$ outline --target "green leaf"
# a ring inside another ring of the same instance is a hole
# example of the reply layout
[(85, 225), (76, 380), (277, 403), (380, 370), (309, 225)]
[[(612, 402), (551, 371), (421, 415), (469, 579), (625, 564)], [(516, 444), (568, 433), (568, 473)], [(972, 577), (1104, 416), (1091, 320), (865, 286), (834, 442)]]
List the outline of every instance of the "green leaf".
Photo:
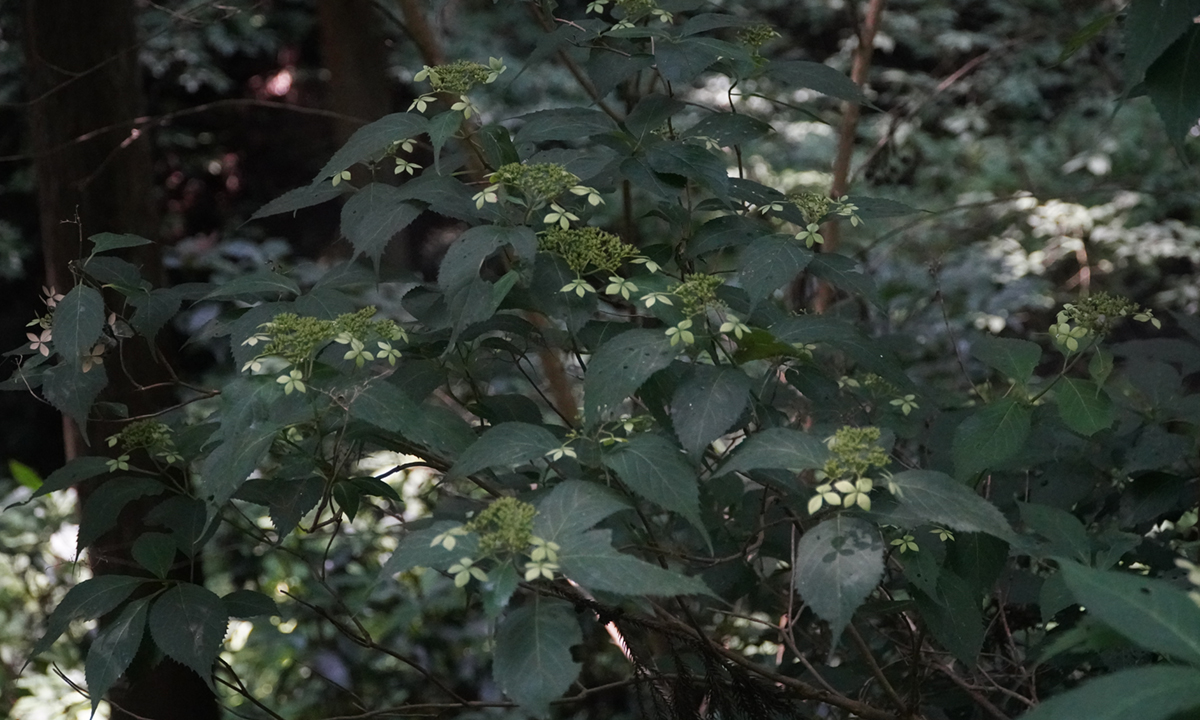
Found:
[(116, 526), (120, 513), (129, 502), (138, 498), (158, 494), (166, 490), (166, 486), (157, 479), (140, 477), (118, 477), (108, 480), (88, 494), (82, 508), (77, 543), (77, 554), (97, 540), (101, 536)]
[(81, 456), (68, 461), (65, 465), (52, 472), (32, 495), (30, 499), (35, 499), (44, 495), (73, 486), (79, 482), (99, 475), (108, 472), (108, 458), (96, 456)]
[(351, 189), (350, 184), (344, 183), (334, 186), (330, 183), (322, 183), (303, 186), (289, 191), (269, 202), (257, 210), (247, 219), (247, 223), (258, 219), (288, 212), (294, 212), (301, 209), (321, 204), (344, 194)]
[(277, 426), (269, 424), (261, 427), (247, 428), (238, 442), (222, 442), (203, 462), (199, 486), (200, 494), (216, 507), (224, 505), (255, 470), (271, 446), (279, 430)]
[(508, 605), (513, 595), (520, 585), (521, 579), (512, 562), (507, 562), (488, 572), (488, 580), (481, 584), (481, 598), (485, 613), (489, 620), (495, 620)]
[(548, 715), (551, 701), (563, 695), (579, 675), (581, 665), (572, 659), (571, 647), (582, 642), (582, 634), (572, 606), (564, 601), (534, 595), (528, 604), (507, 614), (497, 627), (493, 660), (493, 677), (503, 692), (520, 705), (523, 712), (540, 718)]
[(766, 75), (776, 81), (794, 88), (805, 88), (814, 90), (828, 96), (861, 104), (869, 104), (859, 87), (847, 76), (831, 67), (818, 63), (806, 61), (772, 61), (767, 68)]
[(855, 205), (858, 209), (855, 214), (864, 219), (878, 219), (909, 216), (918, 213), (929, 212), (892, 199), (857, 195), (850, 195), (849, 202)]
[(200, 299), (207, 300), (222, 298), (255, 297), (262, 295), (280, 296), (285, 294), (299, 295), (300, 291), (298, 286), (294, 280), (269, 270), (262, 270), (238, 277), (222, 284)]
[(662, 94), (650, 94), (642, 98), (626, 118), (624, 124), (626, 129), (638, 143), (642, 142), (646, 135), (659, 129), (669, 118), (684, 109), (686, 105), (680, 101)]
[(690, 376), (676, 389), (671, 402), (671, 414), (673, 428), (683, 447), (691, 454), (699, 457), (709, 444), (729, 431), (740, 418), (750, 399), (751, 380), (743, 371), (734, 368), (697, 365)]
[(685, 576), (620, 552), (611, 546), (611, 530), (592, 530), (584, 533), (560, 533), (555, 541), (560, 545), (559, 562), (565, 575), (589, 590), (609, 592), (624, 595), (670, 596), (675, 595), (712, 595), (702, 579)]
[(1061, 64), (1071, 57), (1079, 50), (1097, 37), (1120, 15), (1119, 11), (1105, 13), (1088, 23), (1072, 35), (1065, 44), (1057, 60)]
[(545, 457), (547, 453), (559, 447), (562, 443), (543, 427), (520, 422), (508, 422), (494, 426), (483, 433), (478, 440), (463, 452), (448, 474), (453, 477), (467, 476), (489, 467), (507, 467), (520, 465), (533, 460)]
[(210, 528), (208, 508), (202, 500), (184, 495), (176, 495), (157, 505), (144, 517), (147, 524), (166, 528), (174, 538), (177, 548), (189, 557), (194, 557), (201, 548), (201, 542)]
[(121, 258), (109, 256), (93, 256), (84, 260), (81, 268), (86, 275), (106, 286), (111, 286), (127, 296), (149, 291), (151, 287), (150, 283), (143, 278), (138, 267), (128, 261)]
[(450, 110), (438, 114), (429, 120), (428, 133), (430, 137), (434, 159), (436, 172), (440, 174), (440, 161), (441, 151), (447, 141), (456, 133), (463, 123), (464, 115), (457, 110)]
[(449, 294), (466, 286), (469, 282), (479, 279), (480, 268), (486, 259), (502, 248), (510, 245), (519, 257), (528, 262), (532, 262), (537, 251), (537, 240), (532, 230), (525, 226), (508, 227), (497, 225), (485, 225), (469, 229), (449, 248), (441, 263), (438, 273), (438, 285), (445, 292)]
[(1057, 402), (1060, 416), (1067, 426), (1082, 435), (1089, 436), (1112, 425), (1116, 416), (1115, 405), (1107, 393), (1091, 381), (1071, 378), (1061, 378), (1055, 389), (1055, 398)]
[(491, 210), (486, 208), (483, 210), (477, 209), (473, 198), (474, 192), (456, 178), (429, 172), (406, 182), (399, 188), (401, 199), (419, 200), (429, 205), (431, 211), (472, 224)]
[(584, 382), (584, 409), (586, 423), (591, 427), (600, 421), (603, 413), (613, 410), (632, 394), (654, 373), (668, 366), (679, 352), (679, 348), (671, 345), (669, 339), (662, 330), (638, 329), (623, 333), (602, 345), (590, 360)]
[(743, 250), (740, 258), (739, 283), (749, 297), (752, 307), (778, 289), (793, 280), (814, 259), (814, 253), (790, 237), (778, 235), (766, 235), (755, 240)]
[(84, 437), (86, 438), (89, 411), (102, 390), (107, 386), (108, 382), (105, 365), (93, 365), (87, 372), (83, 372), (82, 367), (71, 363), (60, 363), (43, 373), (42, 391), (44, 396), (55, 408), (75, 421)]
[(134, 543), (131, 549), (131, 555), (140, 565), (159, 578), (165, 578), (175, 558), (177, 547), (175, 539), (171, 534), (151, 532), (140, 535)]
[(727, 197), (729, 192), (728, 175), (725, 161), (704, 147), (676, 142), (664, 142), (653, 145), (644, 158), (653, 172), (679, 175), (704, 187), (718, 197)]
[(232, 592), (220, 598), (230, 618), (245, 619), (263, 616), (279, 616), (280, 612), (275, 601), (263, 593), (247, 589), (240, 589)]
[(768, 123), (743, 113), (732, 113), (718, 112), (704, 118), (683, 133), (685, 138), (698, 137), (705, 137), (714, 139), (723, 147), (738, 145), (767, 136), (774, 130)]
[(731, 458), (715, 472), (714, 476), (759, 469), (801, 470), (823, 468), (829, 456), (828, 448), (821, 439), (809, 433), (786, 428), (770, 428), (753, 434), (738, 447)]
[(823, 252), (815, 255), (807, 268), (811, 274), (828, 282), (840, 289), (859, 296), (876, 307), (882, 309), (883, 305), (876, 287), (871, 277), (866, 274), (861, 264), (852, 258), (843, 255)]
[(697, 482), (697, 470), (688, 463), (678, 448), (661, 436), (643, 433), (633, 437), (604, 454), (603, 463), (615, 472), (630, 490), (653, 503), (679, 514), (705, 534), (707, 534), (699, 515), (699, 496)]
[(408, 112), (391, 114), (358, 129), (340, 149), (339, 148), (312, 181), (314, 185), (330, 179), (337, 174), (360, 162), (378, 159), (395, 143), (418, 136), (426, 131), (428, 121), (423, 115)]
[(229, 616), (220, 597), (200, 585), (182, 582), (164, 593), (154, 602), (149, 615), (149, 625), (153, 641), (165, 655), (193, 670), (212, 688), (212, 667), (219, 653), (227, 628)]
[(98, 634), (88, 651), (85, 666), (85, 676), (91, 701), (93, 715), (101, 701), (117, 680), (126, 670), (134, 658), (143, 638), (147, 618), (148, 598), (142, 598), (131, 603)]
[(731, 27), (749, 27), (755, 24), (753, 20), (741, 18), (734, 15), (722, 13), (701, 13), (687, 19), (680, 28), (680, 35), (687, 36), (720, 28)]
[[(1200, 671), (1190, 668), (1165, 665), (1125, 669), (1103, 677), (1092, 679), (1075, 688), (1043, 701), (1030, 711), (1020, 716), (1020, 720), (1160, 720), (1184, 717), (1180, 714), (1200, 708)], [(1194, 717), (1194, 712), (1186, 716)]]
[(179, 312), (184, 299), (175, 287), (165, 289), (155, 289), (146, 293), (134, 295), (128, 298), (130, 304), (135, 310), (129, 321), (130, 326), (139, 334), (149, 339), (154, 339), (160, 329)]
[(1017, 382), (1024, 384), (1028, 383), (1041, 357), (1042, 352), (1040, 346), (1032, 342), (1018, 339), (984, 336), (972, 345), (971, 351), (973, 356)]
[(523, 122), (513, 139), (516, 144), (576, 140), (615, 131), (616, 126), (613, 120), (606, 114), (601, 111), (587, 108), (564, 108), (534, 112), (515, 118)]
[(117, 249), (140, 246), (151, 244), (152, 241), (140, 236), (132, 234), (121, 234), (105, 232), (92, 235), (88, 238), (93, 244), (92, 250), (93, 254), (106, 252)]
[(65, 360), (77, 368), (80, 364), (83, 357), (89, 355), (102, 333), (105, 320), (103, 299), (98, 291), (86, 285), (77, 285), (60, 300), (54, 310), (53, 341), (54, 350)]
[(689, 242), (687, 248), (689, 255), (696, 256), (733, 246), (747, 245), (757, 238), (770, 234), (771, 229), (760, 221), (740, 215), (726, 215), (717, 217), (701, 225)]
[(404, 200), (400, 188), (380, 183), (370, 183), (355, 193), (341, 209), (341, 232), (353, 246), (355, 255), (366, 255), (378, 269), (380, 259), (389, 241), (413, 222), (424, 210), (422, 206), (414, 202)]
[(621, 84), (636, 74), (653, 66), (655, 61), (654, 56), (643, 52), (634, 52), (629, 54), (613, 52), (610, 48), (597, 45), (592, 47), (586, 65), (586, 70), (599, 96), (606, 96)]
[(325, 485), (324, 479), (316, 475), (301, 479), (259, 478), (250, 479), (239, 488), (234, 497), (238, 499), (268, 507), (269, 517), (277, 533), (281, 539), (292, 532), (298, 525), (304, 516), (316, 506), (322, 495)]
[(147, 581), (143, 578), (117, 575), (103, 575), (88, 579), (71, 588), (54, 610), (47, 622), (47, 630), (35, 645), (29, 657), (35, 657), (48, 649), (67, 628), (71, 621), (95, 619), (111, 611), (127, 599), (137, 587)]
[(1091, 564), (1092, 556), (1091, 543), (1083, 523), (1070, 513), (1054, 507), (1029, 503), (1018, 503), (1022, 520), (1028, 528), (1050, 541), (1050, 554), (1069, 557), (1073, 560), (1087, 564)]
[(946, 527), (959, 532), (982, 532), (1012, 543), (1015, 534), (999, 510), (989, 502), (944, 473), (922, 470), (910, 470), (892, 475), (889, 485), (894, 488), (894, 495), (899, 504), (899, 511), (890, 521), (897, 524), (911, 527), (926, 522)]
[(1164, 125), (1168, 136), (1181, 156), (1185, 157), (1183, 143), (1200, 114), (1200, 66), (1200, 26), (1193, 25), (1155, 61), (1146, 72), (1145, 87)]
[(1113, 354), (1103, 349), (1098, 347), (1089, 361), (1088, 366), (1088, 373), (1098, 386), (1102, 387), (1110, 376), (1114, 368), (1114, 358)]
[(856, 610), (882, 579), (884, 547), (878, 529), (868, 522), (841, 513), (804, 533), (796, 546), (792, 576), (795, 589), (818, 616), (828, 622), (834, 645)]
[(1192, 28), (1194, 18), (1200, 14), (1200, 0), (1134, 0), (1128, 6), (1124, 26), (1124, 60), (1126, 89), (1132, 88), (1146, 77), (1148, 69), (1166, 53), (1168, 49), (1187, 31)]
[[(786, 343), (825, 344), (844, 353), (864, 368), (879, 375), (901, 389), (912, 387), (912, 382), (901, 370), (901, 364), (894, 354), (874, 340), (867, 337), (854, 325), (846, 321), (829, 317), (804, 316), (781, 320), (770, 327), (771, 333), (780, 341)], [(813, 261), (824, 258), (826, 254), (819, 254)]]
[(1004, 398), (974, 413), (960, 424), (956, 430), (952, 449), (955, 465), (956, 475), (961, 478), (972, 477), (985, 470), (994, 469), (1004, 461), (1018, 454), (1022, 449), (1029, 434), (1032, 412), (1031, 408), (1012, 398)]
[(1165, 581), (1121, 572), (1095, 570), (1073, 562), (1061, 561), (1060, 570), (1070, 590), (1087, 611), (1140, 647), (1200, 666), (1200, 609), (1187, 594)]
[(36, 491), (43, 485), (43, 481), (35, 470), (28, 466), (14, 459), (9, 459), (8, 466), (10, 476), (21, 485), (31, 490)]
[(689, 83), (707, 69), (721, 59), (752, 67), (750, 56), (745, 47), (713, 38), (699, 37), (682, 37), (677, 40), (673, 38), (665, 38), (655, 43), (654, 50), (658, 69), (669, 83)]
[(935, 596), (928, 596), (918, 590), (915, 596), (920, 615), (935, 638), (958, 659), (969, 666), (974, 666), (984, 638), (984, 627), (981, 609), (981, 597), (973, 592), (966, 582), (952, 572), (943, 569), (939, 574)]
[(395, 385), (387, 382), (374, 382), (360, 389), (354, 397), (350, 409), (350, 417), (392, 432), (406, 434), (422, 422), (422, 408), (412, 401), (405, 392)]
[(495, 123), (482, 126), (476, 133), (475, 137), (482, 147), (488, 167), (495, 169), (507, 164), (520, 162), (520, 157), (513, 143), (507, 127)]
[(566, 534), (588, 529), (612, 514), (629, 508), (629, 504), (617, 493), (600, 484), (575, 480), (567, 480), (556, 485), (553, 490), (539, 501), (537, 514), (534, 519), (534, 535), (556, 543)]
[(432, 541), (440, 535), (461, 525), (447, 521), (439, 521), (427, 528), (409, 532), (400, 539), (395, 550), (382, 567), (380, 573), (380, 578), (389, 578), (417, 567), (428, 567), (440, 570), (445, 570), (464, 556), (471, 556), (476, 551), (478, 543), (477, 538), (472, 534), (456, 536), (453, 549), (445, 549), (442, 544), (432, 545)]

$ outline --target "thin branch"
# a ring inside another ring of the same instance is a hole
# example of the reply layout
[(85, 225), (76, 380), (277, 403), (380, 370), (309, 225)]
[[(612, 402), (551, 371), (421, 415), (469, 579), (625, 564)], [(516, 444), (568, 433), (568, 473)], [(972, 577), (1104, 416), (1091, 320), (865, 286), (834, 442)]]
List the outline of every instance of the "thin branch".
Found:
[(907, 712), (907, 705), (899, 695), (881, 669), (870, 648), (855, 626), (851, 623), (846, 626), (849, 635), (870, 669), (872, 674), (890, 699), (901, 712)]
[(989, 715), (996, 720), (1011, 720), (1005, 714), (985, 697), (973, 686), (968, 683), (947, 666), (937, 663), (931, 663), (933, 667), (948, 677), (952, 682), (969, 695), (974, 702)]

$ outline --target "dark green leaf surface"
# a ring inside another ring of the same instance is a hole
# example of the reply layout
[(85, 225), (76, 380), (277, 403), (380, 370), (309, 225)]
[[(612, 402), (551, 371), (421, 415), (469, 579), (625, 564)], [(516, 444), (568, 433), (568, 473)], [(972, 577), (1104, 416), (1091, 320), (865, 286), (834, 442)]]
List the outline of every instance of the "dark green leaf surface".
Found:
[(421, 205), (403, 199), (403, 193), (399, 188), (379, 183), (371, 183), (355, 193), (341, 209), (341, 232), (352, 245), (356, 255), (366, 255), (377, 267), (388, 242), (411, 223), (424, 209)]
[(155, 644), (167, 656), (191, 669), (212, 686), (212, 670), (226, 633), (229, 615), (220, 597), (200, 585), (182, 583), (166, 591), (154, 602), (149, 615), (149, 627)]
[(507, 422), (493, 427), (484, 432), (474, 444), (462, 453), (450, 472), (450, 476), (466, 476), (490, 467), (505, 467), (518, 465), (544, 457), (562, 443), (547, 430), (541, 426), (518, 422)]
[(310, 207), (326, 202), (342, 195), (351, 189), (349, 184), (341, 184), (334, 186), (330, 182), (299, 187), (289, 191), (269, 202), (251, 215), (247, 222), (262, 218)]
[(538, 111), (521, 116), (517, 119), (524, 122), (513, 138), (514, 143), (537, 143), (541, 142), (575, 140), (616, 130), (616, 125), (610, 117), (601, 111), (587, 108), (565, 108), (561, 109)]
[(629, 504), (618, 494), (600, 484), (575, 480), (567, 480), (559, 484), (537, 504), (538, 512), (534, 520), (534, 535), (556, 543), (566, 534), (586, 530), (612, 514), (629, 508)]
[(537, 250), (537, 240), (531, 229), (525, 226), (511, 227), (495, 225), (486, 225), (468, 229), (447, 252), (439, 268), (438, 285), (446, 293), (457, 291), (473, 280), (478, 280), (481, 266), (487, 258), (505, 246), (511, 246), (520, 258), (532, 263)]
[(761, 469), (801, 470), (822, 468), (828, 458), (829, 452), (822, 439), (805, 432), (784, 428), (771, 428), (752, 435), (736, 448), (731, 459), (716, 471), (715, 475)]
[(729, 431), (741, 416), (750, 399), (751, 379), (739, 369), (697, 365), (691, 376), (677, 388), (671, 402), (671, 413), (673, 428), (685, 450), (698, 457), (709, 444)]
[(92, 244), (92, 253), (102, 253), (117, 249), (141, 246), (151, 244), (150, 240), (134, 234), (105, 232), (92, 235), (88, 238)]
[(142, 477), (117, 477), (108, 480), (88, 494), (83, 506), (80, 522), (77, 543), (77, 553), (89, 546), (105, 533), (116, 526), (118, 517), (125, 506), (131, 501), (144, 496), (159, 494), (166, 490), (166, 486), (157, 479)]
[(629, 489), (644, 498), (668, 510), (678, 513), (703, 532), (704, 528), (699, 516), (699, 498), (697, 484), (697, 470), (688, 463), (679, 449), (663, 437), (649, 434), (638, 434), (606, 453), (603, 459), (604, 464), (615, 472)]
[[(1081, 686), (1046, 700), (1030, 711), (1020, 716), (1020, 720), (1156, 720), (1195, 717), (1195, 710), (1200, 709), (1200, 671), (1191, 668), (1158, 665), (1149, 667), (1127, 669), (1085, 682)], [(1193, 711), (1185, 715), (1178, 714)]]
[(773, 131), (768, 123), (745, 114), (714, 113), (704, 118), (683, 133), (685, 137), (708, 138), (715, 140), (723, 147), (729, 147), (765, 137)]
[(440, 521), (427, 528), (409, 532), (400, 539), (396, 549), (384, 564), (380, 572), (380, 578), (389, 578), (417, 567), (429, 567), (443, 571), (463, 557), (471, 557), (477, 548), (477, 539), (473, 534), (454, 536), (454, 548), (447, 549), (440, 544), (433, 545), (432, 541), (440, 535), (451, 529), (458, 527), (458, 523)]
[(584, 533), (558, 534), (556, 542), (560, 545), (559, 562), (565, 575), (587, 589), (626, 595), (647, 595), (660, 597), (675, 595), (712, 595), (700, 578), (687, 577), (613, 549), (610, 530), (592, 530)]
[[(1184, 142), (1200, 114), (1200, 65), (1200, 26), (1193, 23), (1190, 28), (1155, 61), (1146, 72), (1145, 86), (1170, 138), (1183, 158)], [(1200, 5), (1193, 0), (1191, 4)]]
[(829, 623), (834, 645), (857, 609), (882, 578), (884, 546), (878, 530), (874, 525), (859, 519), (840, 514), (803, 533), (796, 547), (793, 569), (793, 580), (796, 591), (818, 616)]
[(336, 151), (313, 180), (313, 185), (330, 180), (333, 176), (360, 162), (378, 159), (395, 143), (416, 137), (426, 131), (429, 121), (421, 114), (404, 112), (391, 114), (358, 129), (340, 149)]
[(241, 276), (220, 285), (205, 296), (204, 300), (224, 298), (268, 296), (277, 297), (283, 295), (298, 295), (300, 291), (298, 286), (294, 280), (269, 270), (261, 270), (250, 274)]
[(98, 635), (88, 651), (85, 666), (85, 674), (93, 713), (113, 685), (129, 666), (136, 654), (142, 640), (145, 629), (149, 599), (144, 598), (130, 603), (117, 618), (107, 625)]
[(35, 657), (49, 648), (73, 620), (88, 620), (97, 618), (113, 610), (128, 598), (137, 587), (147, 581), (143, 578), (118, 575), (103, 575), (86, 580), (71, 588), (54, 610), (47, 622), (46, 632), (36, 644), (31, 652), (29, 657)]
[(1192, 28), (1194, 18), (1200, 15), (1200, 0), (1133, 0), (1128, 7), (1124, 24), (1125, 44), (1124, 60), (1126, 88), (1131, 88), (1141, 82), (1149, 69), (1183, 34)]
[(603, 414), (612, 411), (639, 388), (653, 373), (668, 366), (680, 350), (677, 346), (672, 346), (664, 331), (660, 330), (639, 329), (626, 332), (607, 342), (592, 356), (584, 382), (584, 396), (585, 418), (588, 425), (593, 425), (600, 420)]
[(1011, 379), (1021, 383), (1028, 383), (1041, 357), (1041, 347), (1030, 341), (1011, 338), (999, 338), (985, 335), (971, 346), (972, 355)]
[(774, 61), (770, 65), (766, 73), (770, 78), (793, 89), (800, 88), (811, 89), (831, 97), (858, 103), (867, 103), (866, 99), (861, 90), (849, 77), (829, 66), (809, 61)]
[(1029, 435), (1032, 412), (1029, 407), (1012, 398), (1004, 398), (974, 413), (960, 424), (955, 433), (953, 447), (956, 476), (967, 479), (987, 469), (993, 469), (1019, 452)]
[(1055, 399), (1058, 405), (1060, 417), (1069, 428), (1085, 436), (1089, 436), (1112, 425), (1116, 417), (1116, 408), (1108, 393), (1090, 381), (1063, 377), (1055, 387)]
[(77, 285), (60, 300), (54, 310), (54, 319), (52, 341), (54, 350), (65, 360), (75, 367), (79, 366), (83, 357), (89, 355), (100, 336), (104, 326), (104, 302), (99, 292), (93, 288), (85, 285)]
[(969, 665), (974, 665), (984, 639), (984, 626), (981, 611), (982, 595), (973, 591), (965, 581), (953, 573), (943, 570), (939, 574), (935, 596), (929, 596), (919, 593), (916, 597), (917, 605), (933, 636), (958, 659)]
[(86, 433), (89, 413), (95, 401), (108, 382), (107, 374), (105, 365), (93, 365), (87, 372), (83, 372), (82, 367), (71, 363), (61, 363), (44, 372), (42, 387), (44, 397), (58, 410), (72, 418), (80, 428), (81, 432)]
[(1004, 517), (995, 506), (949, 476), (936, 471), (910, 470), (893, 475), (890, 482), (895, 489), (895, 496), (900, 504), (900, 512), (893, 520), (898, 524), (906, 522), (912, 525), (928, 522), (963, 532), (982, 532), (1007, 541), (1012, 541), (1014, 534)]
[(1063, 556), (1082, 563), (1090, 564), (1092, 559), (1091, 544), (1085, 527), (1074, 515), (1058, 508), (1028, 503), (1019, 503), (1021, 518), (1027, 527), (1048, 540), (1050, 545), (1048, 554)]
[(34, 499), (69, 487), (79, 482), (104, 473), (108, 471), (107, 458), (96, 456), (81, 456), (68, 461), (67, 463), (50, 474), (30, 498)]
[(678, 175), (697, 183), (719, 197), (726, 197), (729, 191), (727, 170), (725, 160), (701, 146), (676, 142), (655, 144), (646, 154), (646, 162), (654, 172)]
[(779, 235), (766, 235), (755, 240), (743, 250), (739, 264), (739, 283), (749, 297), (752, 306), (793, 280), (815, 258), (813, 253), (791, 237)]
[(493, 675), (498, 686), (529, 715), (544, 717), (549, 713), (549, 702), (564, 694), (579, 675), (581, 665), (573, 660), (570, 648), (582, 642), (582, 634), (573, 608), (566, 602), (534, 595), (530, 603), (509, 613), (497, 626), (493, 664)]
[(255, 428), (247, 428), (239, 442), (222, 442), (205, 460), (202, 466), (200, 488), (202, 496), (215, 506), (219, 507), (229, 500), (257, 467), (273, 443), (279, 428), (273, 425), (266, 425)]
[(151, 532), (140, 535), (134, 543), (131, 549), (131, 554), (138, 563), (157, 577), (164, 578), (173, 563), (177, 549), (176, 541), (171, 534)]
[(246, 619), (262, 616), (279, 616), (279, 610), (275, 601), (263, 593), (247, 589), (234, 591), (221, 598), (227, 613), (231, 618)]
[(1183, 591), (1162, 580), (1121, 572), (1096, 570), (1074, 563), (1063, 561), (1059, 566), (1067, 586), (1087, 611), (1139, 646), (1192, 664), (1200, 668), (1200, 607)]

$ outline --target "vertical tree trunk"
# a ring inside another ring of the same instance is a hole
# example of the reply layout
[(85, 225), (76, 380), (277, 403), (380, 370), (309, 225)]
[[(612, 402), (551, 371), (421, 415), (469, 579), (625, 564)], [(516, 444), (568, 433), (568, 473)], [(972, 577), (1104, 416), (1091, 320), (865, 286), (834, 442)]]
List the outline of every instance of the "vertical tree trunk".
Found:
[[(24, 8), (24, 37), (29, 99), (28, 127), (35, 164), (42, 243), (47, 284), (64, 293), (74, 284), (70, 264), (81, 256), (83, 239), (98, 232), (131, 232), (153, 238), (156, 227), (150, 142), (135, 129), (135, 119), (144, 111), (133, 0), (26, 0)], [(214, 720), (219, 716), (215, 698), (195, 672), (166, 659), (143, 672), (120, 681), (110, 694), (114, 720), (126, 720), (135, 716), (155, 720)], [(122, 354), (121, 371), (111, 372), (106, 399), (121, 402), (135, 415), (162, 407), (165, 397), (138, 391), (130, 376), (149, 382), (156, 374), (149, 350), (141, 343)], [(128, 545), (140, 529), (126, 526), (103, 542), (106, 551), (92, 554), (94, 573), (129, 571)], [(157, 246), (152, 243), (125, 257), (141, 267), (145, 276), (159, 285), (162, 259)], [(72, 421), (64, 419), (64, 439), (68, 458), (87, 452), (87, 444)]]
[[(387, 51), (382, 30), (383, 19), (368, 0), (317, 0), (321, 48), (323, 63), (330, 73), (329, 92), (326, 108), (368, 123), (392, 112), (393, 86), (387, 75)], [(334, 135), (340, 146), (360, 124), (349, 121), (335, 120)]]

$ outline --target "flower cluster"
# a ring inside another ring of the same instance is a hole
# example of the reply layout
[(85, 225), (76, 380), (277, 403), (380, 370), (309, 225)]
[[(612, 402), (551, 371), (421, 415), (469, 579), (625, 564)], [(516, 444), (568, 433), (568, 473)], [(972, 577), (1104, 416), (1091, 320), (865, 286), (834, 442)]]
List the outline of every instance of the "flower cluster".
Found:
[[(341, 315), (333, 320), (323, 320), (309, 316), (300, 316), (293, 313), (281, 313), (268, 322), (259, 326), (262, 331), (246, 339), (242, 344), (252, 347), (262, 343), (263, 350), (243, 366), (242, 370), (260, 371), (266, 358), (279, 358), (293, 369), (277, 378), (287, 394), (306, 391), (304, 380), (312, 360), (318, 350), (331, 342), (349, 346), (342, 359), (354, 361), (358, 367), (376, 359), (385, 360), (392, 366), (402, 354), (393, 346), (393, 342), (407, 340), (407, 334), (391, 319), (377, 321), (371, 320), (377, 309), (370, 305), (356, 312)], [(368, 350), (367, 342), (375, 339), (374, 345)]]
[[(426, 66), (413, 77), (418, 82), (428, 80), (434, 91), (458, 95), (460, 100), (452, 106), (452, 110), (461, 111), (468, 119), (475, 110), (465, 94), (477, 85), (492, 83), (507, 69), (502, 60), (492, 57), (487, 66), (466, 60), (458, 60), (447, 64), (434, 67)], [(413, 101), (409, 108), (422, 113), (436, 98), (431, 94), (424, 94)]]
[(539, 251), (555, 254), (563, 258), (569, 268), (579, 276), (594, 270), (598, 270), (613, 274), (628, 260), (638, 256), (636, 248), (622, 241), (620, 237), (594, 227), (571, 228), (552, 227), (538, 234)]
[(750, 49), (756, 56), (759, 49), (768, 42), (775, 38), (781, 37), (779, 33), (772, 27), (766, 24), (755, 24), (741, 30), (737, 35), (738, 42)]
[(534, 506), (511, 497), (504, 497), (495, 501), (466, 525), (466, 529), (479, 535), (479, 548), (481, 556), (508, 556), (523, 552), (530, 545), (533, 534), (533, 519), (536, 513)]
[(1138, 322), (1150, 322), (1156, 329), (1161, 327), (1161, 323), (1149, 309), (1144, 309), (1136, 303), (1126, 298), (1102, 292), (1083, 299), (1077, 303), (1064, 305), (1062, 310), (1057, 315), (1057, 322), (1049, 327), (1049, 331), (1057, 344), (1066, 348), (1068, 352), (1074, 352), (1080, 349), (1080, 341), (1093, 336), (1104, 336), (1113, 328), (1118, 320), (1125, 317), (1131, 317)]
[[(561, 165), (552, 163), (509, 163), (501, 167), (489, 176), (490, 184), (473, 197), (479, 209), (486, 203), (499, 203), (502, 197), (506, 200), (533, 210), (543, 207), (567, 191), (577, 196), (586, 197), (589, 204), (595, 206), (604, 203), (596, 189), (579, 184), (579, 178)], [(565, 228), (569, 226), (568, 220), (579, 219), (556, 204), (552, 206), (554, 212), (546, 217), (547, 224), (559, 224)]]
[(833, 202), (826, 194), (812, 191), (803, 191), (789, 194), (788, 199), (799, 209), (803, 216), (806, 224), (819, 224), (830, 212)]
[(874, 469), (884, 468), (888, 463), (887, 452), (877, 444), (880, 437), (880, 429), (873, 427), (859, 427), (845, 426), (826, 441), (831, 453), (821, 473), (825, 482), (818, 486), (808, 505), (809, 514), (815, 514), (823, 505), (852, 507), (857, 506), (869, 512), (871, 506), (870, 494), (874, 488), (874, 481), (867, 475)]
[[(152, 420), (142, 420), (129, 423), (119, 432), (106, 438), (109, 447), (120, 446), (121, 450), (128, 452), (144, 449), (148, 454), (162, 458), (165, 462), (170, 463), (181, 460), (173, 441), (171, 428), (166, 424)], [(128, 455), (123, 456), (127, 461)]]
[(889, 381), (874, 373), (867, 373), (862, 376), (861, 381), (847, 376), (842, 377), (838, 382), (840, 388), (848, 387), (865, 389), (877, 395), (893, 398), (888, 403), (898, 409), (905, 415), (909, 415), (912, 410), (920, 408), (913, 393), (901, 395), (899, 389)]
[(709, 309), (723, 309), (724, 305), (716, 296), (716, 292), (723, 284), (723, 280), (719, 276), (700, 273), (686, 275), (683, 282), (675, 284), (670, 288), (670, 292), (680, 299), (684, 312), (689, 315), (694, 315)]

